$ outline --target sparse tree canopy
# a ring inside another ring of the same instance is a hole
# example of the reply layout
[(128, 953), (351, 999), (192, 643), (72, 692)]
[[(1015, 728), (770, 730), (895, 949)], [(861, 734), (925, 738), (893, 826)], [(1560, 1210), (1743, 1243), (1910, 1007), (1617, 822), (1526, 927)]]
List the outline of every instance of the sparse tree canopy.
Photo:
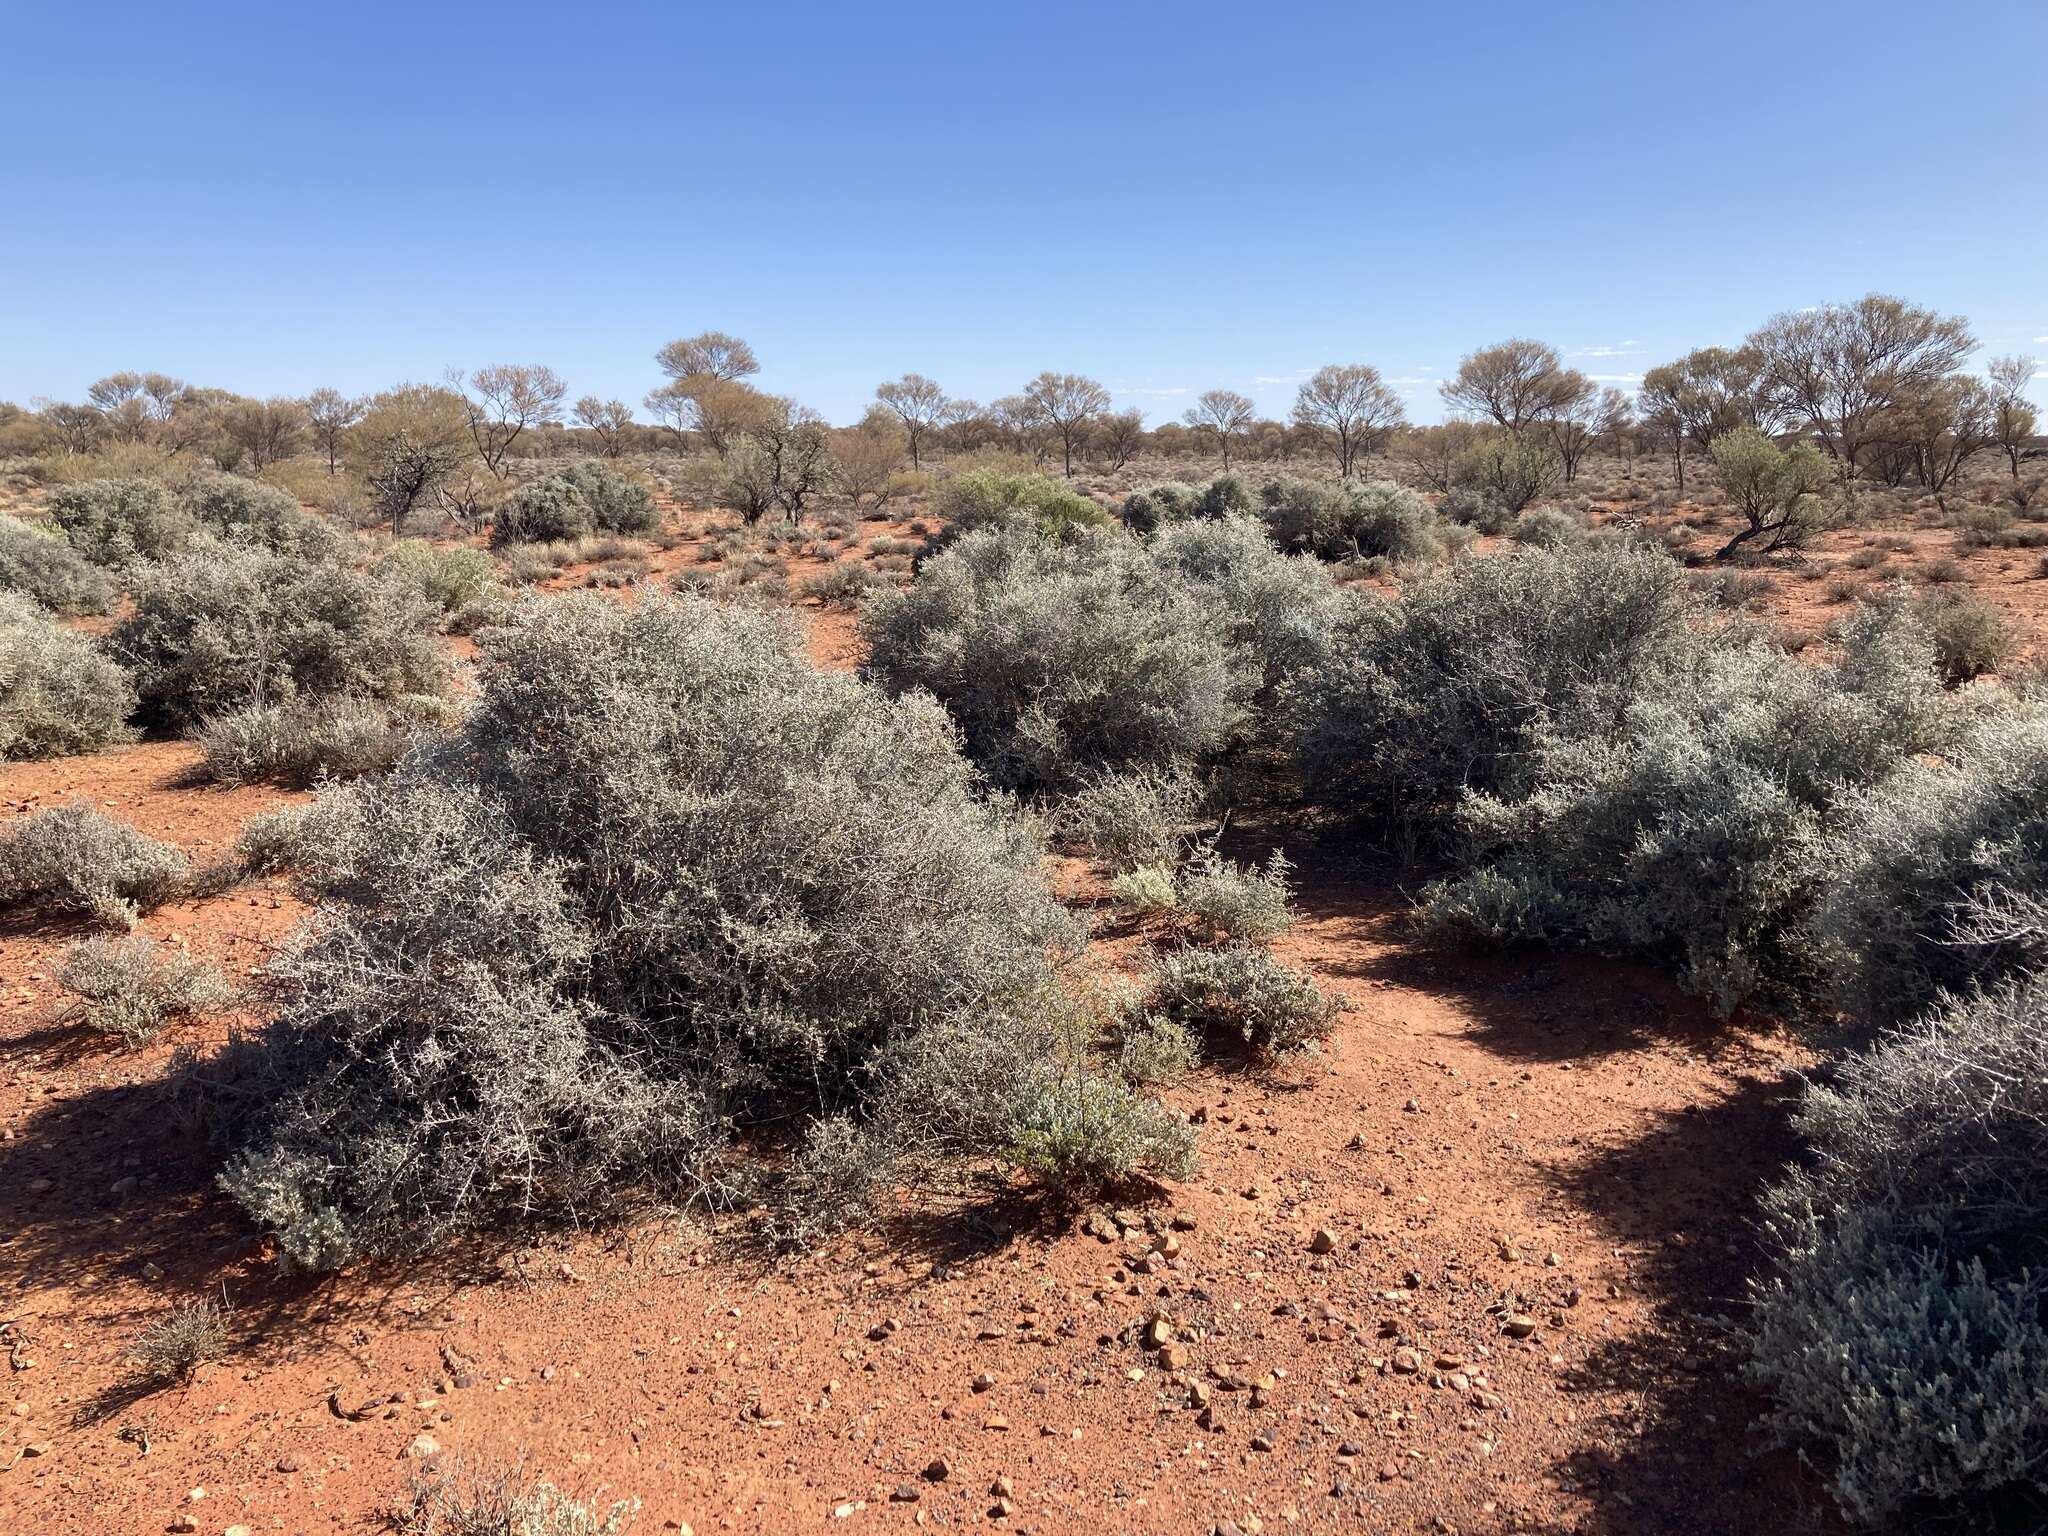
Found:
[(1811, 428), (1827, 451), (1847, 472), (1857, 468), (1863, 451), (1880, 438), (1884, 414), (1954, 372), (1977, 344), (1965, 321), (1876, 293), (1852, 303), (1778, 315), (1748, 340), (1762, 358), (1762, 388), (1775, 407)]
[(1106, 413), (1097, 420), (1093, 439), (1109, 457), (1114, 467), (1121, 468), (1130, 462), (1142, 446), (1144, 437), (1144, 412), (1135, 408)]
[(718, 331), (707, 331), (696, 336), (673, 341), (662, 347), (656, 355), (657, 362), (672, 381), (708, 378), (729, 382), (737, 381), (758, 372), (760, 365), (752, 349), (745, 341)]
[(1183, 420), (1191, 428), (1214, 433), (1218, 441), (1225, 469), (1230, 467), (1232, 442), (1248, 432), (1256, 417), (1256, 407), (1247, 396), (1225, 389), (1212, 389), (1200, 396), (1196, 405), (1184, 413)]
[(1469, 415), (1488, 417), (1504, 428), (1517, 433), (1530, 423), (1549, 419), (1591, 384), (1580, 374), (1564, 368), (1554, 348), (1532, 340), (1517, 338), (1469, 354), (1463, 358), (1455, 375), (1440, 386), (1440, 395), (1451, 410)]
[(336, 472), (341, 443), (346, 432), (361, 419), (366, 408), (363, 400), (346, 396), (330, 386), (316, 390), (305, 399), (304, 409), (313, 440), (326, 457), (329, 475)]
[(1987, 369), (1994, 405), (1994, 441), (2008, 459), (2011, 477), (2016, 483), (2019, 477), (2019, 463), (2024, 449), (2036, 431), (2037, 412), (2026, 397), (2026, 390), (2040, 369), (2031, 357), (2013, 355), (1992, 360)]
[(305, 406), (295, 399), (275, 398), (267, 400), (239, 400), (221, 412), (221, 433), (251, 468), (260, 469), (298, 453), (305, 440), (309, 426)]
[(495, 365), (480, 369), (468, 378), (464, 395), (468, 428), (476, 449), (487, 468), (502, 478), (505, 460), (514, 442), (529, 428), (558, 421), (567, 386), (550, 368), (537, 365)]
[(1372, 453), (1406, 418), (1400, 399), (1371, 365), (1326, 365), (1300, 386), (1292, 413), (1294, 422), (1335, 446), (1341, 474), (1349, 478), (1360, 455)]
[(1044, 372), (1028, 384), (1020, 398), (1026, 418), (1034, 418), (1057, 435), (1062, 445), (1065, 473), (1073, 475), (1075, 448), (1084, 442), (1094, 420), (1108, 410), (1111, 400), (1108, 391), (1098, 382), (1085, 376)]
[(913, 469), (921, 468), (921, 452), (926, 436), (946, 418), (950, 403), (938, 383), (919, 374), (909, 373), (897, 380), (879, 385), (875, 392), (876, 399), (893, 412), (902, 424), (908, 443)]
[(598, 437), (604, 458), (617, 457), (623, 448), (625, 435), (633, 424), (631, 407), (618, 399), (602, 400), (594, 396), (584, 396), (577, 401), (573, 409), (575, 420)]

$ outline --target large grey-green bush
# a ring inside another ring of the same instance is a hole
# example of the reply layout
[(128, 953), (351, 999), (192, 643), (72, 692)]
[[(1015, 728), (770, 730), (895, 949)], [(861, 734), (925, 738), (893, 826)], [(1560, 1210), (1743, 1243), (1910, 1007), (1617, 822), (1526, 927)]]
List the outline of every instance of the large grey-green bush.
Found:
[[(269, 1025), (205, 1073), (210, 1116), (231, 1144), (224, 1184), (299, 1265), (331, 1265), (362, 1249), (407, 1249), (473, 1225), (526, 1215), (576, 1220), (633, 1197), (735, 1199), (762, 1192), (793, 1239), (864, 1212), (875, 1188), (908, 1159), (1012, 1155), (1042, 1096), (1064, 1077), (1049, 955), (1073, 941), (1074, 927), (1045, 889), (1032, 825), (981, 792), (941, 709), (922, 696), (893, 702), (856, 679), (817, 672), (801, 657), (794, 625), (759, 612), (654, 598), (630, 611), (581, 595), (533, 605), (484, 640), (477, 704), (455, 737), (415, 753), (389, 777), (331, 791), (293, 837), (305, 893), (320, 912), (269, 977)], [(814, 1127), (775, 1193), (735, 1137), (808, 1121)]]
[(1832, 854), (1837, 871), (1813, 924), (1815, 946), (1834, 980), (1833, 997), (1851, 1016), (1878, 1024), (1901, 1022), (1932, 1005), (1943, 991), (1960, 992), (2048, 963), (2048, 708), (2037, 702), (2014, 702), (1978, 723), (1942, 757), (1911, 758), (1853, 800)]
[(127, 674), (89, 638), (65, 628), (25, 596), (0, 591), (0, 760), (45, 758), (89, 752), (133, 736), (127, 722), (136, 705), (136, 692)]
[(556, 477), (574, 487), (588, 506), (595, 528), (608, 532), (638, 534), (653, 529), (659, 518), (651, 493), (644, 484), (598, 459), (587, 459), (567, 467)]
[(577, 484), (563, 476), (550, 476), (519, 487), (494, 512), (489, 541), (493, 548), (516, 544), (576, 540), (590, 533), (596, 525), (591, 507)]
[(449, 666), (437, 637), (439, 616), (414, 582), (333, 562), (305, 559), (257, 547), (214, 546), (145, 568), (136, 581), (133, 610), (108, 637), (109, 652), (131, 669), (146, 723), (181, 728), (252, 705), (345, 694), (374, 699), (440, 692), (446, 684)]
[(1310, 801), (1370, 825), (1404, 846), (1445, 836), (1467, 791), (1518, 799), (1528, 793), (1540, 743), (1612, 736), (1629, 706), (1693, 663), (1698, 653), (1694, 608), (1679, 570), (1660, 556), (1629, 549), (1591, 548), (1551, 552), (1531, 549), (1461, 563), (1416, 583), (1399, 602), (1364, 597), (1345, 609), (1322, 664), (1292, 677), (1284, 702), (1297, 763)]
[(1328, 560), (1381, 557), (1401, 561), (1431, 559), (1445, 552), (1445, 528), (1427, 502), (1413, 492), (1389, 481), (1326, 483), (1282, 477), (1267, 481), (1259, 490), (1259, 511), (1275, 543), (1285, 551), (1308, 551)]
[(1612, 729), (1537, 733), (1519, 782), (1506, 792), (1468, 792), (1456, 815), (1468, 872), (1435, 883), (1425, 893), (1426, 909), (1440, 930), (1488, 939), (1587, 948), (1675, 963), (1686, 986), (1709, 997), (1722, 1013), (1759, 999), (1786, 1004), (1821, 991), (1827, 972), (1805, 944), (1801, 927), (1837, 873), (1832, 840), (1844, 798), (1944, 740), (1953, 711), (1935, 668), (1930, 637), (1910, 612), (1894, 605), (1860, 614), (1835, 665), (1806, 665), (1764, 645), (1701, 636), (1686, 663), (1622, 705)]
[(293, 495), (273, 486), (238, 475), (222, 474), (200, 479), (180, 492), (179, 504), (203, 527), (232, 544), (253, 546), (310, 560), (341, 560), (349, 550), (352, 536), (326, 518), (304, 509)]
[(1086, 530), (1056, 543), (1029, 527), (1012, 526), (970, 533), (925, 566), (913, 588), (872, 598), (861, 615), (868, 675), (893, 692), (927, 690), (944, 704), (961, 730), (968, 753), (996, 783), (1020, 790), (1059, 790), (1105, 770), (1169, 769), (1225, 747), (1245, 719), (1255, 681), (1245, 660), (1216, 629), (1192, 585), (1165, 571), (1140, 542), (1116, 529)]
[(47, 503), (50, 517), (86, 559), (106, 568), (124, 569), (139, 561), (160, 559), (179, 553), (190, 543), (198, 528), (193, 515), (159, 482), (138, 477), (86, 481), (54, 490)]
[(1751, 1372), (1772, 1394), (1769, 1426), (1816, 1456), (1846, 1514), (1874, 1528), (2031, 1529), (2048, 1494), (2042, 1451), (2048, 1435), (2048, 982), (2038, 975), (1953, 1000), (1942, 1011), (1842, 1063), (1834, 1081), (1810, 1089), (1798, 1117), (1812, 1160), (1772, 1191), (1766, 1201), (1773, 1262), (1755, 1288)]
[(69, 616), (106, 613), (112, 609), (118, 590), (106, 572), (86, 560), (61, 533), (0, 514), (0, 593), (20, 594), (55, 614)]

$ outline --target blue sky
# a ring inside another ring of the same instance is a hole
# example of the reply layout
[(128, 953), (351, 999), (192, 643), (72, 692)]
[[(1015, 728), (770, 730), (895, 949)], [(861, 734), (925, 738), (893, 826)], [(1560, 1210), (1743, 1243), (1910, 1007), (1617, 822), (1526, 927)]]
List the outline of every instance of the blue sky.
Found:
[(1298, 376), (1324, 362), (1371, 362), (1408, 392), (1417, 419), (1437, 416), (1433, 383), (1471, 347), (1525, 333), (1618, 382), (1695, 345), (1734, 340), (1773, 312), (1884, 290), (1971, 317), (1985, 351), (2048, 354), (2048, 3), (1996, 3), (1287, 5), (611, 5), (8, 3), (0, 15), (11, 63), (0, 105), (0, 399), (74, 398), (99, 374), (135, 366), (257, 394), (370, 389), (492, 362), (546, 362), (581, 392), (638, 400), (660, 378), (650, 355), (666, 339), (714, 327), (748, 337), (764, 362), (760, 384), (851, 420), (879, 381), (913, 369), (985, 401), (1046, 368), (1094, 374), (1156, 423), (1219, 385), (1283, 412)]

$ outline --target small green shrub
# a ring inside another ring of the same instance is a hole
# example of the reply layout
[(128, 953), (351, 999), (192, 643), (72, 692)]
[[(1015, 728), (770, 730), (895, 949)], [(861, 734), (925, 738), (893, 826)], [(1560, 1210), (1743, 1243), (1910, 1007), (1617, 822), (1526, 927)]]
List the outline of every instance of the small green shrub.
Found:
[(1073, 1070), (1055, 1076), (1025, 1106), (1013, 1133), (1011, 1155), (1020, 1167), (1057, 1198), (1079, 1200), (1097, 1197), (1141, 1177), (1184, 1180), (1195, 1168), (1195, 1134), (1183, 1118), (1157, 1101), (1141, 1096), (1120, 1080), (1092, 1072)]
[(131, 1351), (146, 1378), (165, 1384), (188, 1380), (201, 1365), (220, 1358), (227, 1349), (230, 1314), (224, 1302), (204, 1298), (175, 1305), (169, 1314), (142, 1330)]
[(447, 718), (445, 702), (428, 696), (382, 701), (343, 696), (252, 706), (201, 721), (192, 734), (202, 753), (202, 771), (207, 779), (229, 785), (258, 782), (304, 785), (321, 778), (349, 778), (387, 770), (399, 760), (415, 730)]
[(327, 519), (305, 510), (294, 496), (273, 486), (237, 475), (216, 475), (197, 481), (180, 493), (179, 503), (199, 524), (232, 544), (257, 547), (307, 560), (340, 561), (350, 552), (353, 541), (349, 535)]
[(0, 833), (0, 908), (27, 906), (54, 911), (83, 913), (111, 927), (128, 928), (140, 912), (149, 912), (180, 893), (189, 874), (189, 862), (179, 848), (152, 838), (82, 802), (19, 816)]
[(127, 722), (138, 702), (128, 675), (90, 639), (64, 627), (24, 595), (0, 591), (0, 760), (40, 759), (89, 752), (133, 738)]
[(1263, 948), (1240, 942), (1213, 949), (1185, 949), (1165, 956), (1154, 965), (1145, 1007), (1200, 1039), (1230, 1037), (1258, 1051), (1279, 1054), (1305, 1049), (1330, 1035), (1340, 1005), (1321, 994), (1308, 974), (1284, 965)]
[(856, 607), (869, 592), (888, 584), (875, 570), (855, 560), (839, 560), (824, 571), (806, 578), (798, 586), (803, 596), (816, 598), (829, 606)]
[(48, 504), (49, 515), (83, 557), (97, 565), (119, 570), (143, 560), (163, 559), (183, 551), (192, 540), (197, 526), (191, 513), (178, 504), (164, 486), (153, 480), (125, 478), (87, 481), (61, 488), (51, 494)]
[(380, 561), (380, 570), (410, 581), (442, 616), (442, 628), (457, 633), (469, 633), (504, 615), (505, 603), (497, 581), (497, 565), (487, 553), (465, 545), (436, 546), (425, 540), (409, 539), (393, 544)]
[(0, 594), (18, 594), (63, 617), (110, 612), (119, 591), (103, 570), (84, 559), (64, 536), (10, 516), (0, 515)]
[(1180, 901), (1170, 869), (1157, 865), (1140, 865), (1116, 874), (1111, 884), (1112, 899), (1124, 910), (1142, 915), (1176, 909)]
[(992, 468), (974, 468), (946, 480), (935, 508), (947, 524), (942, 540), (947, 543), (975, 530), (999, 528), (1016, 521), (1028, 524), (1044, 535), (1058, 540), (1082, 529), (1107, 526), (1112, 519), (1099, 505), (1062, 480), (1043, 475), (1010, 473)]
[(1952, 686), (2004, 669), (2017, 651), (2018, 643), (2009, 619), (2000, 608), (1966, 591), (1942, 589), (1931, 593), (1921, 603), (1921, 614), (1932, 634), (1939, 668), (1945, 680)]
[(1200, 1044), (1182, 1023), (1150, 1012), (1136, 1011), (1125, 1014), (1112, 1028), (1110, 1043), (1114, 1059), (1128, 1082), (1142, 1087), (1174, 1082), (1196, 1068), (1200, 1061)]
[(172, 1020), (225, 1009), (234, 999), (234, 991), (214, 965), (182, 955), (161, 953), (147, 935), (135, 934), (119, 938), (92, 938), (77, 943), (65, 951), (58, 982), (79, 997), (69, 1016), (96, 1031), (117, 1036), (133, 1046), (148, 1043)]
[(1240, 866), (1211, 852), (1181, 877), (1179, 905), (1193, 917), (1209, 940), (1236, 939), (1262, 944), (1281, 933), (1295, 921), (1287, 878), (1290, 866), (1277, 848), (1271, 852), (1266, 867)]
[(1146, 864), (1169, 868), (1177, 864), (1188, 830), (1200, 807), (1201, 787), (1186, 773), (1169, 770), (1137, 770), (1100, 774), (1088, 780), (1059, 803), (1054, 812), (1055, 823), (1063, 835), (1075, 840), (1099, 862), (1114, 867)]

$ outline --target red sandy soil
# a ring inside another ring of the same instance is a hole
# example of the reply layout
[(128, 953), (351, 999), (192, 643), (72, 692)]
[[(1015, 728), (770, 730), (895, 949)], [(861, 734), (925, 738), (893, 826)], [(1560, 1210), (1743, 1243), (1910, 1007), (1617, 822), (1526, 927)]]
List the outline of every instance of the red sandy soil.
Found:
[[(11, 1531), (356, 1533), (380, 1528), (428, 1445), (493, 1465), (516, 1462), (583, 1498), (640, 1500), (634, 1532), (993, 1527), (1021, 1531), (1739, 1532), (1834, 1529), (1812, 1480), (1786, 1455), (1758, 1455), (1749, 1395), (1723, 1329), (1755, 1264), (1749, 1201), (1792, 1150), (1785, 1114), (1809, 1055), (1761, 1026), (1720, 1024), (1654, 972), (1590, 959), (1457, 956), (1416, 947), (1387, 874), (1336, 845), (1294, 837), (1301, 922), (1277, 947), (1352, 1004), (1327, 1051), (1269, 1073), (1210, 1066), (1165, 1095), (1201, 1123), (1199, 1176), (1122, 1212), (1049, 1212), (1015, 1191), (906, 1204), (886, 1230), (796, 1262), (769, 1264), (686, 1216), (591, 1235), (518, 1239), (312, 1281), (280, 1278), (265, 1245), (211, 1185), (215, 1160), (162, 1091), (174, 1048), (218, 1044), (229, 1021), (179, 1028), (142, 1050), (120, 1050), (62, 1019), (55, 964), (79, 931), (34, 921), (0, 927), (0, 1355), (0, 1505)], [(191, 747), (151, 743), (54, 763), (0, 765), (0, 818), (82, 796), (203, 859), (223, 853), (246, 817), (293, 796), (187, 787)], [(247, 977), (302, 914), (277, 887), (255, 884), (155, 913), (141, 926)], [(142, 1385), (128, 1356), (137, 1332), (178, 1301), (211, 1294), (232, 1304), (232, 1348), (183, 1386)], [(1096, 965), (1134, 965), (1152, 940), (1099, 903), (1099, 886), (1064, 864), (1060, 887), (1097, 927)], [(814, 656), (850, 666), (858, 640), (844, 611), (805, 609)], [(1152, 1318), (1166, 1318), (1179, 1359), (1143, 1347)]]

